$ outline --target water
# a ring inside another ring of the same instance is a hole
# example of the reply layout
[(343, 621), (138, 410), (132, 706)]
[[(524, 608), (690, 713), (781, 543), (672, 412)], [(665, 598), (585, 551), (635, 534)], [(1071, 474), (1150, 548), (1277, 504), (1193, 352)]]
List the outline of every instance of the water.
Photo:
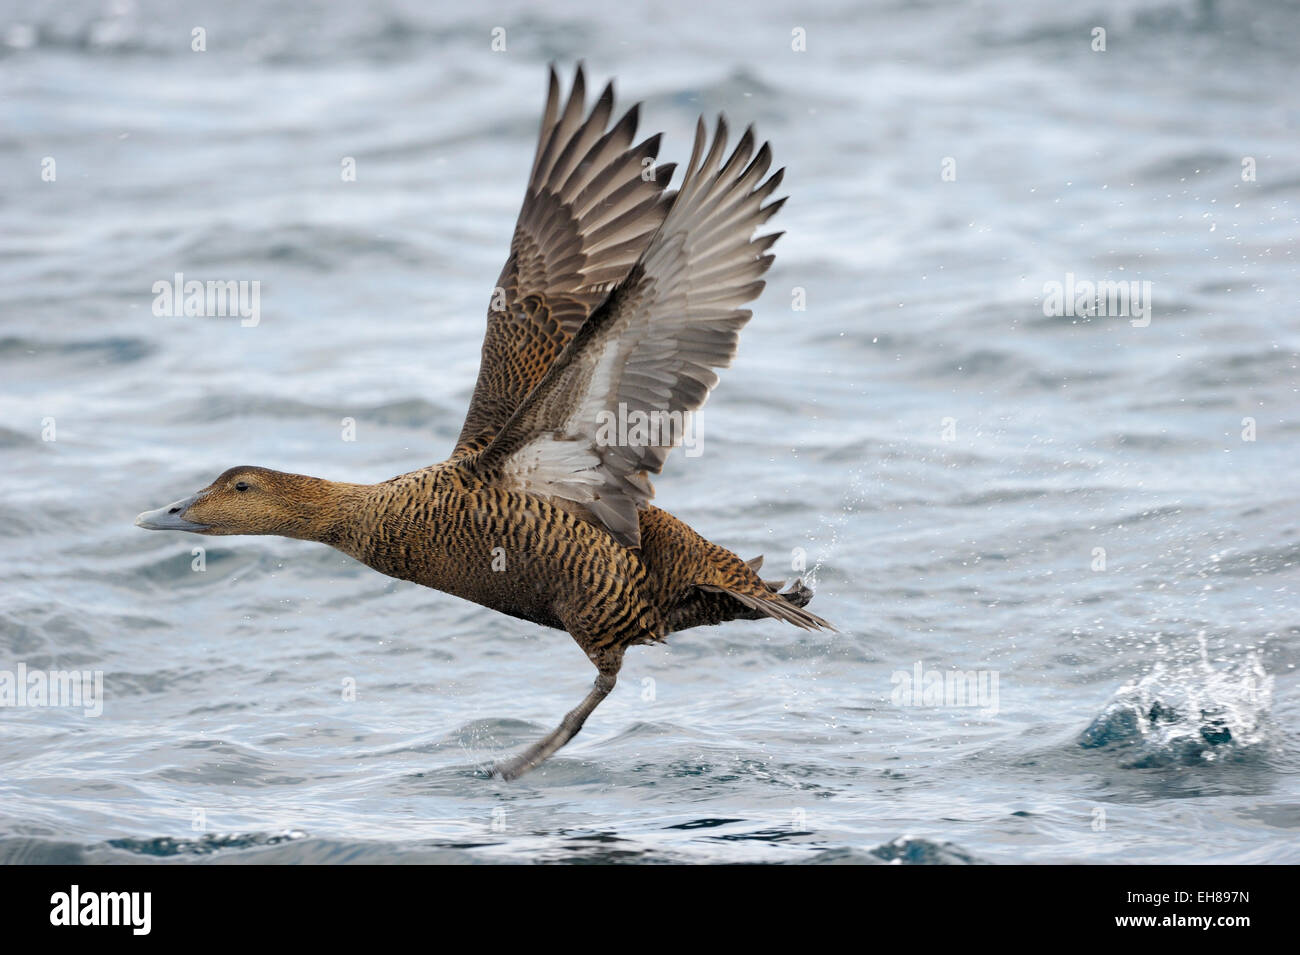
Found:
[[(1296, 862), (1300, 815), (1297, 749), (1297, 322), (1297, 8), (1285, 3), (837, 4), (813, 14), (750, 1), (733, 11), (662, 2), (650, 14), (569, 2), (460, 14), (392, 0), (339, 6), (148, 3), (4, 4), (0, 33), (0, 446), (0, 669), (103, 671), (103, 712), (33, 706), (0, 708), (0, 860), (261, 861)], [(484, 777), (481, 767), (537, 738), (585, 693), (593, 672), (571, 639), (375, 573), (322, 546), (269, 538), (212, 539), (138, 531), (132, 517), (195, 490), (228, 466), (244, 463), (369, 482), (443, 459), (458, 431), (476, 368), (483, 315), (514, 222), (542, 100), (545, 62), (581, 59), (596, 82), (616, 75), (623, 104), (644, 98), (643, 131), (665, 130), (663, 159), (685, 160), (698, 111), (756, 123), (788, 170), (777, 262), (736, 361), (702, 417), (704, 455), (670, 459), (657, 502), (745, 557), (765, 552), (768, 573), (792, 576), (801, 551), (818, 588), (812, 608), (843, 631), (812, 636), (776, 623), (739, 622), (630, 651), (619, 685), (576, 740), (542, 770), (511, 786)], [(179, 272), (189, 278), (261, 281), (261, 319), (155, 317), (152, 285)], [(1114, 316), (1044, 316), (1045, 287), (1066, 278), (1151, 281), (1149, 324)], [(926, 705), (923, 676), (961, 671), (997, 696), (974, 707)], [(506, 53), (489, 51), (495, 25), (506, 27)], [(793, 28), (806, 29), (807, 53), (791, 51)], [(1107, 51), (1090, 49), (1096, 25), (1107, 28)], [(194, 27), (206, 29), (206, 53), (189, 48)]]

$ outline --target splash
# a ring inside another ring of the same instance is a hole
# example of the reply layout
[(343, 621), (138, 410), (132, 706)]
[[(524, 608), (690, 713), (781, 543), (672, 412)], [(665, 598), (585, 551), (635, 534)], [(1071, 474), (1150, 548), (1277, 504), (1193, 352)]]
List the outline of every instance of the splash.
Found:
[(1082, 733), (1078, 742), (1085, 748), (1109, 748), (1125, 754), (1124, 768), (1183, 766), (1259, 757), (1269, 746), (1268, 721), (1271, 704), (1273, 678), (1264, 671), (1257, 652), (1251, 651), (1243, 661), (1217, 668), (1210, 662), (1203, 632), (1198, 635), (1199, 653), (1194, 661), (1178, 663), (1158, 661), (1148, 674), (1121, 687), (1104, 709)]

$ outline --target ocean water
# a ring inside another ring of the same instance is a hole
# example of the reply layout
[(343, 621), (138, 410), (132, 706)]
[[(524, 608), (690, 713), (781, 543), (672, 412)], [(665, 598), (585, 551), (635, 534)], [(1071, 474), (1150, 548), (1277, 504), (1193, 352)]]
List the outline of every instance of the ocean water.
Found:
[[(1300, 861), (1297, 349), (1300, 11), (1294, 3), (1208, 2), (735, 4), (479, 4), (462, 13), (407, 0), (352, 4), (89, 0), (37, 5), (4, 1), (0, 18), (0, 674), (80, 670), (103, 676), (95, 706), (0, 705), (0, 862), (292, 862), (1271, 863)], [(744, 557), (766, 554), (765, 574), (814, 580), (814, 608), (842, 632), (810, 635), (775, 622), (735, 622), (630, 651), (617, 689), (557, 758), (513, 785), (486, 778), (483, 767), (546, 733), (586, 691), (594, 673), (572, 639), (376, 573), (320, 545), (270, 538), (206, 538), (139, 531), (133, 516), (188, 494), (236, 463), (372, 482), (443, 459), (454, 441), (474, 378), (484, 314), (521, 198), (551, 59), (567, 74), (581, 58), (594, 85), (614, 76), (622, 104), (644, 100), (642, 132), (665, 131), (661, 160), (685, 161), (697, 113), (755, 123), (787, 170), (776, 262), (736, 360), (700, 418), (703, 454), (670, 458), (656, 501)], [(185, 279), (260, 282), (259, 319), (155, 316), (153, 284)], [(1057, 285), (1135, 281), (1127, 311), (1052, 308)]]

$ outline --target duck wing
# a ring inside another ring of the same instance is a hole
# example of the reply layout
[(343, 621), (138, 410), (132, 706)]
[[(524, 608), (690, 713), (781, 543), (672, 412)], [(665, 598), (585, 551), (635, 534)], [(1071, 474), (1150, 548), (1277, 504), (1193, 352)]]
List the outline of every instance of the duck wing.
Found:
[[(640, 546), (638, 511), (654, 494), (647, 474), (660, 472), (670, 449), (680, 442), (688, 413), (700, 408), (719, 379), (714, 369), (729, 365), (738, 345), (739, 331), (753, 313), (739, 307), (760, 295), (772, 256), (768, 251), (780, 233), (751, 238), (757, 228), (778, 210), (785, 199), (765, 203), (779, 185), (783, 169), (765, 179), (772, 155), (766, 142), (753, 156), (754, 135), (749, 129), (724, 162), (727, 128), (721, 116), (708, 153), (703, 156), (707, 135), (699, 121), (687, 174), (664, 222), (628, 274), (592, 313), (488, 447), (463, 462), (482, 479), (511, 488), (580, 503), (626, 547)], [(619, 420), (659, 422), (647, 428), (618, 428)]]
[(506, 262), (490, 301), (478, 380), (453, 457), (479, 451), (507, 421), (611, 287), (625, 278), (665, 216), (673, 194), (663, 192), (672, 175), (673, 165), (652, 166), (661, 140), (657, 134), (633, 146), (640, 104), (635, 105), (607, 130), (615, 101), (610, 83), (584, 119), (585, 78), (580, 64), (568, 99), (561, 108), (560, 86), (552, 66), (547, 100), (529, 181)]

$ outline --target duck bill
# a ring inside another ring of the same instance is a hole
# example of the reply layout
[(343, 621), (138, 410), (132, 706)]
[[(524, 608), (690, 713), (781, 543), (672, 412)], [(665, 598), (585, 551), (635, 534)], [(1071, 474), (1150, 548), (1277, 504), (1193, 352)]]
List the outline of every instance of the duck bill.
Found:
[(187, 498), (155, 510), (143, 512), (136, 517), (135, 524), (143, 529), (200, 532), (208, 530), (210, 526), (193, 522), (184, 518), (185, 511), (196, 501), (198, 495), (193, 495)]

